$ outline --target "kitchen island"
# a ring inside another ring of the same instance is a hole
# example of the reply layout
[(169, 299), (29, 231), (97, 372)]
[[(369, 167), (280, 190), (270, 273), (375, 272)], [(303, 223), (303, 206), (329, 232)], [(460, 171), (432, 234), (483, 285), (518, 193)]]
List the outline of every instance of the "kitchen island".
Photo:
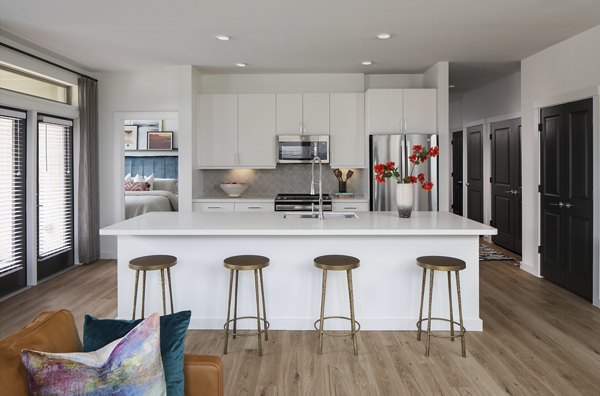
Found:
[[(133, 304), (134, 272), (128, 268), (128, 261), (135, 257), (153, 254), (168, 254), (178, 257), (178, 264), (171, 270), (175, 311), (192, 310), (190, 329), (222, 329), (226, 316), (229, 273), (223, 266), (223, 258), (240, 254), (255, 254), (270, 257), (270, 266), (263, 270), (267, 316), (272, 329), (309, 330), (319, 315), (322, 272), (313, 266), (313, 258), (324, 254), (345, 254), (360, 258), (361, 266), (353, 272), (356, 317), (364, 330), (414, 330), (419, 308), (422, 271), (416, 264), (416, 258), (425, 255), (445, 255), (460, 258), (468, 264), (460, 274), (465, 327), (470, 331), (482, 331), (483, 323), (479, 316), (479, 264), (478, 257), (479, 235), (495, 235), (493, 228), (447, 212), (414, 212), (410, 219), (399, 218), (396, 212), (357, 212), (357, 218), (335, 217), (322, 220), (309, 218), (285, 217), (283, 212), (257, 213), (156, 212), (146, 214), (103, 228), (100, 235), (115, 235), (118, 239), (118, 318), (130, 318)], [(328, 276), (326, 315), (347, 315), (348, 299), (345, 273), (330, 272)], [(239, 316), (255, 314), (254, 279), (251, 273), (239, 273)], [(438, 276), (435, 280), (433, 299), (433, 316), (448, 317), (447, 276)], [(160, 273), (148, 273), (146, 312), (162, 311)], [(348, 323), (331, 321), (332, 328), (346, 328)], [(255, 326), (251, 320), (239, 325)]]

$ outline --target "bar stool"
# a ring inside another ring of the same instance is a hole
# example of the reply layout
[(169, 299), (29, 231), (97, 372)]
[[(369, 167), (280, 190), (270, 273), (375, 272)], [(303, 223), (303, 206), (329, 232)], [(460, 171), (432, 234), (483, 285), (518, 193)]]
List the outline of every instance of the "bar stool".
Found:
[[(263, 280), (262, 269), (269, 265), (269, 258), (263, 256), (253, 255), (239, 255), (226, 258), (224, 261), (224, 267), (230, 270), (229, 292), (228, 303), (227, 320), (224, 326), (225, 336), (224, 354), (227, 354), (228, 340), (230, 333), (234, 339), (238, 336), (258, 336), (258, 355), (262, 357), (262, 339), (261, 334), (265, 333), (265, 341), (268, 341), (268, 329), (271, 325), (267, 320), (264, 293), (264, 284)], [(255, 285), (256, 304), (257, 316), (249, 316), (237, 317), (238, 281), (239, 271), (254, 271)], [(237, 319), (256, 319), (257, 323), (257, 332), (248, 334), (237, 334)], [(235, 275), (235, 293), (234, 316), (231, 320), (231, 308), (232, 292), (234, 273)], [(261, 316), (260, 311), (259, 284), (260, 282), (260, 292), (262, 299), (263, 318)], [(231, 322), (233, 322), (233, 332), (228, 329)], [(264, 324), (264, 329), (261, 330), (261, 320)]]
[(150, 255), (132, 259), (129, 263), (129, 268), (136, 271), (135, 284), (134, 299), (132, 319), (135, 319), (136, 311), (138, 289), (139, 277), (139, 273), (143, 271), (142, 297), (141, 318), (145, 318), (145, 301), (146, 279), (146, 273), (149, 271), (156, 271), (160, 270), (161, 274), (162, 294), (163, 312), (166, 316), (166, 307), (165, 284), (164, 272), (166, 270), (168, 278), (171, 314), (174, 310), (173, 306), (172, 287), (170, 268), (177, 264), (177, 258), (169, 255)]
[[(320, 319), (314, 322), (315, 329), (319, 331), (319, 354), (322, 354), (323, 338), (325, 335), (332, 336), (352, 336), (353, 342), (354, 355), (358, 355), (357, 333), (360, 329), (360, 323), (355, 320), (353, 288), (352, 281), (352, 270), (360, 267), (360, 260), (354, 257), (343, 255), (325, 255), (314, 258), (314, 265), (323, 271)], [(326, 295), (327, 273), (328, 270), (335, 271), (346, 271), (347, 276), (349, 299), (350, 313), (350, 317), (340, 316), (324, 316), (324, 312)], [(332, 318), (349, 320), (351, 324), (351, 332), (340, 332), (324, 331), (324, 321)]]
[[(417, 265), (423, 269), (423, 273), (419, 319), (416, 324), (418, 329), (417, 340), (421, 340), (422, 327), (421, 323), (425, 320), (422, 317), (426, 278), (427, 270), (430, 270), (429, 299), (427, 325), (427, 329), (426, 333), (427, 337), (426, 343), (425, 356), (429, 356), (431, 336), (442, 338), (450, 338), (452, 342), (456, 338), (461, 337), (461, 342), (462, 356), (466, 358), (466, 351), (465, 338), (466, 330), (463, 325), (462, 305), (461, 301), (460, 280), (459, 271), (465, 269), (466, 263), (462, 260), (456, 258), (441, 256), (425, 256), (417, 258)], [(435, 271), (447, 272), (450, 314), (450, 319), (431, 317), (432, 305), (432, 297)], [(445, 321), (450, 323), (450, 336), (445, 336), (431, 333), (431, 320), (436, 320)], [(459, 314), (459, 322), (454, 321), (451, 286), (451, 272), (455, 272)], [(454, 325), (459, 325), (458, 334), (455, 335)]]

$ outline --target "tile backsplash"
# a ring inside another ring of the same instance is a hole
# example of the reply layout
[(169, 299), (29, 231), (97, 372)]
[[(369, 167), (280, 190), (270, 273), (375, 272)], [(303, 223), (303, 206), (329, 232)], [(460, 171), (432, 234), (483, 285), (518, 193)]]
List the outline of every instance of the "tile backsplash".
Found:
[[(243, 196), (274, 197), (279, 193), (310, 193), (311, 164), (278, 164), (276, 169), (241, 169), (219, 170), (203, 170), (203, 196), (220, 196), (224, 194), (218, 185), (224, 182), (241, 182), (250, 184)], [(354, 175), (347, 181), (347, 191), (354, 193), (356, 197), (364, 197), (367, 193), (364, 188), (363, 177), (368, 176), (363, 169), (353, 169)], [(333, 193), (338, 191), (338, 182), (329, 164), (323, 164), (323, 193)], [(318, 166), (315, 164), (315, 181), (318, 181)], [(344, 168), (343, 173), (345, 179), (346, 172)]]

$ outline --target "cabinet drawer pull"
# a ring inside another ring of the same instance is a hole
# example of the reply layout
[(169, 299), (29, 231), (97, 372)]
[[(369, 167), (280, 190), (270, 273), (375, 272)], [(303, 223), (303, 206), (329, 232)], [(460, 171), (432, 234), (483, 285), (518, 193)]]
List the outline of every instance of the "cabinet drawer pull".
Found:
[(356, 210), (358, 208), (356, 207), (344, 207), (344, 209), (352, 210)]
[(262, 206), (248, 206), (248, 209), (262, 209)]
[(211, 209), (220, 209), (223, 207), (219, 206), (209, 206), (206, 208)]

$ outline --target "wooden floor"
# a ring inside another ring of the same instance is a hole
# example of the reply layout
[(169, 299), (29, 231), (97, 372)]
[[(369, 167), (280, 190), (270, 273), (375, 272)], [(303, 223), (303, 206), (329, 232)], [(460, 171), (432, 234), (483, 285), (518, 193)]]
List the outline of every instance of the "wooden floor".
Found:
[[(359, 357), (353, 357), (350, 339), (335, 337), (326, 338), (322, 357), (316, 353), (317, 341), (315, 332), (287, 331), (271, 331), (262, 359), (256, 355), (256, 338), (242, 337), (230, 342), (230, 353), (223, 357), (226, 395), (356, 395), (447, 394), (523, 394), (600, 395), (600, 310), (569, 292), (519, 270), (512, 262), (481, 262), (481, 315), (484, 322), (484, 332), (467, 334), (467, 358), (460, 357), (460, 343), (433, 338), (431, 356), (424, 358), (424, 343), (416, 341), (415, 332), (361, 332), (359, 338)], [(0, 303), (0, 338), (29, 322), (38, 312), (66, 307), (73, 311), (81, 328), (84, 314), (108, 317), (116, 315), (116, 264), (112, 261), (105, 261), (75, 269)], [(189, 331), (186, 343), (186, 352), (221, 355), (223, 344), (222, 332), (213, 331)]]

